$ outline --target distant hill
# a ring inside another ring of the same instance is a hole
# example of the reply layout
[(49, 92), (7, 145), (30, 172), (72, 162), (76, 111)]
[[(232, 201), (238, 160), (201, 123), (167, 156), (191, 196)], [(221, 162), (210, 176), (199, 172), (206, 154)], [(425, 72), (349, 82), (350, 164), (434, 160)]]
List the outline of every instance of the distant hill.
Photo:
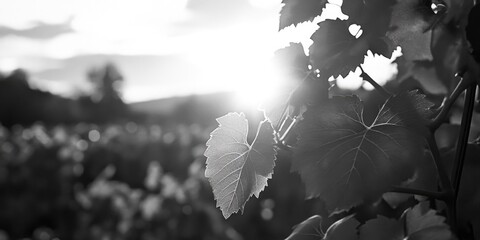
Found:
[(74, 124), (79, 122), (100, 123), (107, 123), (119, 121), (130, 117), (128, 110), (122, 100), (118, 101), (107, 96), (97, 101), (93, 101), (90, 96), (84, 96), (78, 99), (72, 99), (66, 98), (47, 92), (36, 89), (30, 87), (28, 75), (25, 71), (19, 69), (12, 72), (12, 74), (6, 77), (0, 76), (0, 123), (5, 126), (10, 127), (16, 124), (25, 125), (30, 125), (36, 122), (41, 122), (47, 125), (66, 124)]
[(205, 126), (211, 126), (216, 124), (215, 119), (229, 112), (246, 112), (248, 117), (258, 118), (250, 109), (242, 108), (236, 103), (235, 94), (228, 92), (221, 92), (208, 94), (183, 96), (134, 103), (126, 105), (122, 102), (111, 102), (102, 100), (98, 102), (93, 101), (88, 95), (77, 99), (69, 99), (47, 92), (31, 88), (28, 82), (28, 76), (23, 70), (19, 70), (7, 77), (0, 76), (0, 124), (9, 127), (16, 124), (29, 125), (39, 121), (47, 125), (66, 124), (75, 124), (80, 122), (99, 123), (106, 123), (132, 121), (140, 123), (173, 124), (191, 124), (196, 123)]
[(147, 121), (173, 122), (190, 123), (197, 123), (210, 125), (214, 122), (216, 118), (231, 111), (241, 111), (241, 109), (235, 109), (235, 104), (233, 94), (226, 92), (217, 93), (198, 95), (182, 96), (148, 101), (129, 104), (128, 107), (132, 114), (137, 114), (145, 116)]

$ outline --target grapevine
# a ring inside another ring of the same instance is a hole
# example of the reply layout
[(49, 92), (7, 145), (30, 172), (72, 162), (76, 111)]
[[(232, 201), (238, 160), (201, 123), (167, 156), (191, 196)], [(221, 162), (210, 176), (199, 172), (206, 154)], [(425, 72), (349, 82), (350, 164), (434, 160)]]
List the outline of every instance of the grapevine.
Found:
[[(325, 204), (328, 216), (315, 215), (298, 224), (288, 239), (480, 239), (480, 195), (474, 179), (479, 174), (480, 156), (479, 132), (473, 128), (478, 110), (475, 97), (480, 78), (480, 5), (474, 0), (344, 0), (340, 7), (348, 20), (331, 19), (318, 22), (319, 29), (310, 37), (313, 43), (308, 49), (304, 69), (306, 78), (293, 90), (289, 98), (279, 102), (276, 107), (284, 111), (279, 116), (265, 109), (265, 119), (259, 126), (255, 140), (251, 143), (247, 142), (247, 121), (243, 114), (231, 113), (218, 119), (220, 126), (212, 132), (205, 155), (207, 159), (206, 175), (211, 184), (217, 204), (226, 218), (243, 208), (251, 195), (258, 197), (274, 173), (275, 155), (282, 151), (290, 151), (292, 171), (299, 174), (306, 188), (306, 197), (317, 199)], [(283, 7), (280, 13), (280, 29), (312, 20), (321, 15), (330, 2), (325, 0), (283, 0)], [(402, 56), (396, 59), (398, 74), (385, 85), (379, 84), (362, 66), (368, 52), (390, 58), (397, 47), (401, 48)], [(362, 71), (360, 78), (374, 86), (375, 91), (357, 96), (339, 89), (331, 79), (345, 77), (359, 67)], [(458, 135), (456, 142), (438, 145), (442, 134), (454, 139)], [(348, 28), (355, 24), (362, 30), (352, 34)], [(453, 127), (459, 132), (445, 132), (446, 127)]]

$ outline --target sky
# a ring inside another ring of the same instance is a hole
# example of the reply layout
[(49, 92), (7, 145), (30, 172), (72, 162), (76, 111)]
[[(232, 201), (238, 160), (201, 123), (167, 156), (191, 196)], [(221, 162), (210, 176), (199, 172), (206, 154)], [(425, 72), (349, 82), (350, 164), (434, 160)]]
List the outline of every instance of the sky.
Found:
[[(125, 79), (122, 90), (123, 99), (127, 102), (135, 102), (181, 95), (198, 94), (222, 91), (235, 91), (251, 98), (265, 94), (265, 88), (278, 84), (275, 67), (270, 60), (277, 49), (287, 46), (291, 42), (302, 42), (307, 48), (310, 43), (309, 37), (319, 27), (314, 23), (307, 23), (278, 32), (279, 12), (282, 5), (280, 0), (41, 0), (0, 0), (0, 72), (6, 73), (19, 67), (29, 71), (32, 86), (65, 96), (75, 96), (89, 91), (85, 73), (90, 69), (111, 62), (117, 66)], [(345, 17), (338, 6), (328, 4), (324, 18)]]

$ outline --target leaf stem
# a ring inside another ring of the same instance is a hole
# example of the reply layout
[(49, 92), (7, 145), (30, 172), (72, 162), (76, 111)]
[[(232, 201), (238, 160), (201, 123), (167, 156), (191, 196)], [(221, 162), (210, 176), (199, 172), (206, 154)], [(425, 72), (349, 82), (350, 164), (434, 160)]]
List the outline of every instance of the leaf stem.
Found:
[(440, 200), (445, 200), (447, 195), (446, 192), (433, 192), (425, 190), (420, 189), (416, 189), (405, 187), (397, 186), (393, 186), (390, 190), (390, 192), (403, 193), (418, 195), (419, 195)]
[(450, 95), (450, 96), (446, 98), (440, 107), (439, 106), (440, 111), (434, 119), (430, 122), (428, 126), (432, 133), (433, 132), (439, 128), (444, 121), (448, 114), (451, 108), (457, 99), (461, 94), (467, 88), (475, 82), (469, 81), (471, 80), (466, 80), (466, 78), (462, 78), (459, 82), (454, 90)]
[(393, 95), (380, 85), (368, 75), (362, 67), (361, 65), (360, 68), (362, 71), (361, 75), (359, 76), (361, 77), (366, 81), (375, 87), (375, 88), (383, 97), (387, 99), (388, 98), (392, 96)]

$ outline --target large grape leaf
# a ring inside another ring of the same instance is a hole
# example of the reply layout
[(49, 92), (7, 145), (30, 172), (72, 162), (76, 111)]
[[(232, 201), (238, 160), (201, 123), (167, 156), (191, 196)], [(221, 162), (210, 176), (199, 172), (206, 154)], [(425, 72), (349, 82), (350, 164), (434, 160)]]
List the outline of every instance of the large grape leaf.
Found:
[(243, 113), (230, 113), (217, 119), (219, 127), (214, 130), (206, 144), (207, 148), (204, 155), (207, 157), (205, 175), (208, 178), (213, 189), (214, 196), (217, 202), (217, 207), (220, 207), (224, 217), (227, 218), (233, 213), (243, 209), (246, 202), (253, 194), (257, 197), (267, 184), (267, 180), (272, 177), (275, 155), (273, 129), (270, 123), (266, 120), (260, 123), (257, 134), (253, 142), (250, 146), (247, 141), (248, 123)]
[(430, 112), (429, 108), (432, 104), (425, 100), (424, 96), (413, 91), (395, 96), (387, 100), (372, 123), (367, 123), (363, 117), (364, 105), (356, 96), (344, 97), (334, 97), (323, 105), (309, 109), (304, 115), (304, 120), (299, 124), (297, 131), (299, 135), (298, 146), (294, 153), (293, 170), (299, 172), (306, 186), (308, 197), (319, 197), (324, 200), (329, 211), (347, 209), (360, 203), (367, 199), (376, 199), (392, 185), (398, 184), (412, 176), (418, 156), (423, 156), (424, 145), (421, 133), (427, 132), (422, 122)]
[(339, 75), (345, 77), (350, 71), (354, 71), (356, 67), (360, 65), (363, 61), (368, 49), (368, 42), (366, 38), (361, 37), (358, 39), (350, 33), (348, 29), (349, 25), (346, 21), (332, 20), (327, 20), (318, 24), (320, 27), (312, 36), (313, 43), (309, 49), (310, 57), (313, 68), (320, 70), (320, 74), (328, 77), (333, 75), (335, 77)]
[(280, 13), (280, 24), (279, 28), (280, 30), (291, 25), (295, 25), (299, 23), (307, 21), (312, 20), (317, 16), (321, 15), (323, 9), (328, 1), (326, 0), (283, 0), (282, 2), (284, 5)]

